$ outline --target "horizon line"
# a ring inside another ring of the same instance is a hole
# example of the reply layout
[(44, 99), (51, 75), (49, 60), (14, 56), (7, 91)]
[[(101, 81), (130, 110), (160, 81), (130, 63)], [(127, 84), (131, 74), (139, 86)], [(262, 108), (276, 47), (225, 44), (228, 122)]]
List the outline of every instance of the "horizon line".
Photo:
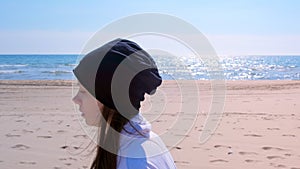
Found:
[[(299, 54), (228, 54), (220, 55), (222, 54), (218, 54), (216, 55), (222, 57), (239, 56), (300, 56), (300, 52)], [(83, 54), (77, 53), (0, 53), (0, 55), (81, 55)], [(84, 53), (83, 55), (85, 55)]]

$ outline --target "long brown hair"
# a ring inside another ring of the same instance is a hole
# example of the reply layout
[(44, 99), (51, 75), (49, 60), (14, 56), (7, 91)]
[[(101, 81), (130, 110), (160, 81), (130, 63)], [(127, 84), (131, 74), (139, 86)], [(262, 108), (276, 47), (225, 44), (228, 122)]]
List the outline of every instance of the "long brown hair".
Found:
[(120, 114), (117, 110), (111, 109), (104, 105), (102, 111), (102, 116), (100, 122), (99, 134), (98, 137), (97, 152), (96, 156), (91, 166), (91, 169), (116, 169), (117, 167), (117, 153), (119, 149), (119, 145), (120, 133), (124, 127), (125, 124), (129, 122), (129, 120)]

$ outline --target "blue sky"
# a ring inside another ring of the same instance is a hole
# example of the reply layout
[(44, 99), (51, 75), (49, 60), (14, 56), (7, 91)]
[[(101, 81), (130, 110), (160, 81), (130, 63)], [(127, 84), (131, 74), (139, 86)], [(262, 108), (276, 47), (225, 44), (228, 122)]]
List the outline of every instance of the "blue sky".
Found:
[(133, 0), (124, 1), (119, 0), (109, 1), (92, 0), (88, 1), (78, 0), (53, 0), (49, 1), (27, 0), (0, 0), (0, 53), (79, 53), (81, 49), (86, 42), (93, 34), (104, 26), (120, 18), (134, 14), (149, 12), (154, 12), (172, 15), (183, 19), (198, 28), (209, 40), (215, 48), (218, 54), (223, 55), (244, 55), (277, 54), (300, 55), (300, 22), (298, 21), (300, 17), (300, 1), (296, 0), (229, 0), (225, 1), (221, 0), (196, 0), (184, 1), (166, 0), (162, 1), (154, 0), (149, 1)]

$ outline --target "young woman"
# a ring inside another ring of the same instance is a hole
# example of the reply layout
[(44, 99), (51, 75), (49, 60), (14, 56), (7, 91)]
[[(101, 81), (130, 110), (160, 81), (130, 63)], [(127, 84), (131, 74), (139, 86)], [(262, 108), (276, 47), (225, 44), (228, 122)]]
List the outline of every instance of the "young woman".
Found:
[(87, 124), (99, 127), (99, 132), (96, 156), (90, 168), (92, 169), (172, 169), (176, 168), (172, 157), (159, 136), (152, 132), (150, 123), (146, 121), (140, 113), (140, 102), (144, 100), (144, 94), (154, 94), (157, 87), (161, 84), (162, 80), (159, 74), (155, 63), (151, 56), (135, 43), (131, 41), (123, 39), (116, 39), (100, 47), (86, 55), (84, 57), (73, 71), (79, 83), (80, 88), (77, 94), (72, 100), (79, 105), (79, 109), (85, 119)]

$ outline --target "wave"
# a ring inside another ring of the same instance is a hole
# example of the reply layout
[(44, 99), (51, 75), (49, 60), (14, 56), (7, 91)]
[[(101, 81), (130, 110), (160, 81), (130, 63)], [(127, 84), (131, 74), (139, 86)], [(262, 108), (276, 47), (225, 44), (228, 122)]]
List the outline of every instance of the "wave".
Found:
[(56, 74), (63, 74), (72, 73), (72, 71), (64, 71), (60, 70), (56, 70), (54, 71), (42, 71), (42, 73)]
[(28, 66), (28, 64), (1, 64), (0, 67), (23, 67)]
[(298, 66), (294, 65), (290, 65), (287, 67), (292, 68), (296, 68)]
[(70, 66), (73, 67), (78, 65), (76, 64), (63, 64), (63, 66)]
[(13, 74), (22, 73), (26, 71), (16, 70), (0, 70), (0, 74)]

